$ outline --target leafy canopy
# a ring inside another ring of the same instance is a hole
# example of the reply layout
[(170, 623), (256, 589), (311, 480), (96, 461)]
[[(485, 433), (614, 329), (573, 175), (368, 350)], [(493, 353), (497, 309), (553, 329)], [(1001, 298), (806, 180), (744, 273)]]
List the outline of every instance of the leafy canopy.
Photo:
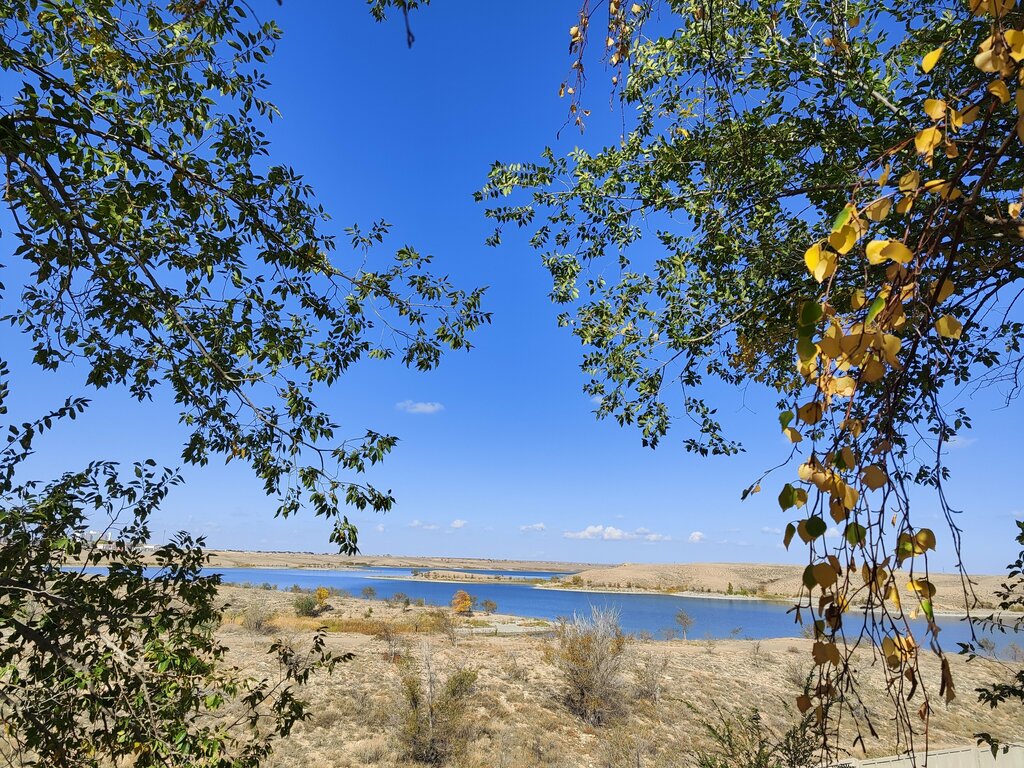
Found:
[[(570, 98), (570, 121), (583, 126), (581, 93), (591, 37), (604, 39), (604, 62), (612, 67), (626, 129), (617, 142), (594, 154), (578, 149), (563, 158), (548, 150), (537, 164), (495, 164), (478, 198), (489, 203), (497, 245), (508, 225), (526, 227), (552, 276), (552, 299), (567, 306), (560, 320), (581, 340), (588, 393), (600, 397), (598, 415), (638, 426), (645, 444), (656, 446), (681, 412), (698, 425), (685, 439), (687, 449), (704, 454), (737, 452), (701, 389), (709, 381), (764, 383), (779, 394), (779, 425), (793, 447), (781, 466), (799, 465), (777, 495), (781, 510), (792, 516), (783, 543), (799, 538), (809, 554), (796, 616), (813, 623), (815, 680), (796, 703), (822, 723), (827, 746), (835, 748), (841, 711), (863, 726), (856, 741), (875, 730), (858, 701), (851, 655), (862, 639), (882, 663), (903, 740), (911, 750), (937, 699), (956, 695), (934, 613), (927, 561), (937, 537), (911, 514), (912, 486), (932, 488), (958, 549), (960, 531), (944, 494), (943, 445), (971, 423), (965, 409), (946, 407), (947, 395), (967, 382), (1018, 381), (1021, 324), (1014, 310), (1021, 249), (1022, 122), (1019, 62), (1024, 58), (1023, 18), (1012, 0), (898, 3), (775, 0), (767, 2), (676, 0), (651, 6), (610, 1), (599, 8), (586, 4), (569, 30), (572, 71), (561, 92)], [(942, 659), (936, 686), (922, 679), (919, 659), (928, 646)], [(759, 492), (767, 473), (749, 485), (742, 495)], [(828, 525), (838, 525), (841, 537), (826, 541)], [(920, 616), (927, 624), (923, 634), (909, 623)]]
[[(490, 319), (480, 307), (482, 290), (464, 291), (430, 272), (431, 259), (406, 246), (390, 257), (379, 254), (389, 228), (385, 222), (346, 229), (341, 249), (313, 192), (294, 169), (271, 160), (265, 129), (277, 112), (263, 95), (267, 82), (262, 68), (281, 32), (274, 23), (255, 20), (245, 0), (0, 0), (0, 67), (9, 86), (0, 114), (4, 196), (15, 225), (3, 234), (10, 256), (2, 262), (19, 285), (0, 285), (0, 318), (31, 341), (36, 364), (52, 371), (74, 365), (94, 388), (121, 386), (142, 402), (166, 388), (190, 434), (181, 459), (202, 466), (215, 456), (247, 462), (285, 517), (306, 506), (335, 521), (332, 539), (344, 553), (357, 551), (357, 532), (340, 510), (344, 504), (386, 511), (394, 498), (355, 477), (392, 450), (397, 438), (370, 430), (347, 438), (315, 398), (361, 359), (397, 359), (407, 366), (431, 370), (445, 350), (468, 348), (467, 334)], [(335, 663), (318, 633), (306, 650), (275, 642), (275, 672), (265, 679), (252, 678), (227, 663), (216, 632), (224, 614), (216, 577), (203, 575), (203, 542), (182, 534), (155, 551), (155, 572), (142, 568), (151, 515), (179, 477), (144, 461), (127, 470), (99, 459), (50, 481), (26, 480), (24, 467), (41, 433), (83, 411), (88, 401), (77, 396), (47, 415), (6, 428), (0, 455), (0, 756), (18, 765), (256, 766), (307, 712), (297, 692), (314, 671)], [(0, 416), (16, 382), (0, 359)], [(375, 0), (369, 10), (380, 19), (387, 8), (415, 6), (402, 0)], [(105, 528), (111, 541), (92, 543), (85, 535), (89, 526)]]
[(33, 339), (36, 363), (50, 370), (72, 363), (86, 368), (92, 386), (124, 385), (139, 400), (149, 399), (160, 385), (169, 387), (191, 435), (181, 457), (202, 466), (214, 455), (248, 462), (285, 517), (308, 503), (319, 514), (338, 519), (331, 539), (345, 552), (355, 551), (356, 531), (338, 511), (341, 504), (386, 511), (394, 501), (390, 494), (348, 478), (388, 454), (397, 440), (371, 430), (348, 439), (313, 399), (317, 387), (331, 385), (361, 358), (395, 358), (422, 371), (435, 367), (443, 350), (467, 348), (466, 334), (489, 319), (480, 308), (481, 290), (464, 291), (429, 273), (430, 257), (402, 247), (390, 261), (375, 255), (389, 228), (381, 221), (365, 231), (350, 227), (342, 254), (311, 189), (294, 169), (271, 162), (264, 128), (277, 112), (262, 94), (268, 82), (260, 69), (281, 33), (273, 22), (251, 22), (246, 3), (229, 0), (39, 2), (20, 0), (3, 3), (0, 66), (21, 84), (0, 115), (0, 148), (5, 162), (7, 203), (15, 220), (14, 254), (32, 269), (17, 304), (4, 317)]

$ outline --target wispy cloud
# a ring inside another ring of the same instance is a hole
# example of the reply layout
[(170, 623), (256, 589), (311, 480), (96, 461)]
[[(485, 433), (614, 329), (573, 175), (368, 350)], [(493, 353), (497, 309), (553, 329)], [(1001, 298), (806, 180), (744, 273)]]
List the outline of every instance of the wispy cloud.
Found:
[(761, 530), (762, 533), (774, 535), (779, 535), (783, 533), (782, 529), (771, 527), (762, 527)]
[(395, 404), (396, 409), (407, 413), (414, 414), (431, 415), (443, 411), (445, 406), (439, 402), (425, 402), (409, 400), (405, 400)]
[(542, 522), (526, 525), (521, 525), (519, 529), (522, 532), (542, 532), (546, 530), (546, 525)]
[(417, 519), (415, 519), (409, 523), (407, 527), (428, 531), (438, 530), (439, 526), (435, 524), (429, 523), (425, 523)]
[(579, 531), (566, 531), (562, 533), (565, 538), (576, 539), (599, 539), (609, 541), (616, 541), (639, 540), (653, 542), (672, 541), (670, 536), (654, 532), (644, 528), (638, 528), (633, 531), (622, 530), (613, 526), (591, 525)]
[(460, 529), (464, 527), (467, 523), (467, 521), (462, 519), (454, 519), (450, 524), (450, 528), (455, 529)]
[(955, 450), (969, 447), (977, 442), (977, 438), (959, 435), (955, 435), (945, 442), (946, 449)]
[(382, 524), (378, 524), (375, 526), (375, 530), (382, 533), (386, 530), (384, 525)]
[(705, 538), (705, 534), (700, 531), (694, 531), (689, 534), (688, 540), (692, 543), (701, 543)]

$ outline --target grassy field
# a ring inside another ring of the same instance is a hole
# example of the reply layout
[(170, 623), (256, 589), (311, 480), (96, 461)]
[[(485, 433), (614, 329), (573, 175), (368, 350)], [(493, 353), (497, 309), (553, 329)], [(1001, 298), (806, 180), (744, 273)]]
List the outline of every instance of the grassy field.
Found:
[[(295, 594), (271, 590), (225, 587), (222, 592), (229, 605), (221, 631), (233, 661), (258, 676), (271, 673), (266, 648), (279, 635), (301, 642), (319, 625), (328, 626), (331, 650), (355, 653), (354, 659), (315, 681), (305, 692), (315, 715), (280, 744), (270, 764), (279, 768), (376, 767), (417, 765), (408, 755), (408, 679), (424, 681), (426, 664), (434, 671), (439, 689), (457, 674), (469, 680), (454, 736), (464, 750), (448, 762), (464, 768), (606, 766), (610, 768), (662, 768), (693, 764), (693, 752), (711, 743), (700, 719), (748, 715), (756, 706), (766, 728), (781, 733), (799, 719), (793, 701), (801, 693), (811, 661), (809, 639), (627, 642), (616, 700), (618, 712), (601, 725), (590, 725), (567, 709), (563, 676), (554, 662), (556, 641), (551, 637), (526, 634), (552, 627), (513, 617), (475, 615), (452, 628), (435, 609), (333, 596), (328, 599), (329, 610), (314, 618), (295, 615)], [(975, 731), (985, 730), (1002, 739), (1022, 738), (1021, 708), (1008, 705), (994, 711), (978, 704), (972, 691), (977, 685), (1007, 677), (1010, 668), (1002, 661), (953, 657), (951, 662), (959, 694), (948, 706), (933, 698), (930, 737), (932, 748), (972, 744)], [(887, 713), (891, 711), (880, 663), (865, 649), (855, 658), (865, 684), (860, 705), (874, 716), (879, 738), (865, 737), (868, 756), (893, 754), (898, 747)], [(937, 661), (930, 654), (924, 665), (929, 684), (937, 683)], [(842, 742), (849, 748), (855, 734), (846, 730)], [(918, 692), (913, 709), (922, 703)]]

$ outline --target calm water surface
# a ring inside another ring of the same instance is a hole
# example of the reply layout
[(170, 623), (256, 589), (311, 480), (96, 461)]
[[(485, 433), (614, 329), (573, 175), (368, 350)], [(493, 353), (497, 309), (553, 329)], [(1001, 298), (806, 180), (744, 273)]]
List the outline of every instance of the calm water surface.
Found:
[[(448, 605), (455, 591), (462, 588), (480, 600), (494, 600), (500, 613), (550, 620), (577, 615), (588, 616), (594, 607), (616, 609), (623, 630), (628, 633), (648, 632), (656, 638), (662, 638), (666, 630), (679, 631), (674, 617), (682, 609), (694, 620), (688, 634), (689, 639), (736, 637), (754, 639), (801, 637), (802, 626), (796, 623), (789, 603), (749, 599), (719, 599), (652, 594), (591, 592), (579, 590), (539, 588), (531, 584), (490, 582), (464, 583), (408, 579), (414, 569), (406, 568), (374, 567), (331, 570), (323, 569), (211, 568), (205, 572), (220, 574), (226, 584), (270, 585), (282, 591), (296, 585), (304, 589), (314, 589), (322, 586), (345, 591), (360, 599), (365, 588), (372, 587), (377, 599), (386, 599), (397, 593), (434, 605)], [(958, 652), (957, 642), (967, 642), (970, 636), (968, 624), (956, 616), (937, 617), (943, 650)], [(463, 572), (518, 578), (549, 579), (553, 576), (567, 576), (565, 572), (481, 570), (459, 569)], [(1003, 650), (1013, 641), (1024, 644), (1018, 636), (997, 634), (990, 636), (998, 649)], [(850, 613), (846, 623), (847, 632), (853, 637), (858, 631), (863, 618)], [(925, 622), (913, 623), (915, 635), (922, 642), (926, 642)], [(102, 568), (87, 568), (88, 572), (104, 572)], [(149, 574), (155, 573), (157, 569), (147, 568)]]
[[(576, 615), (589, 615), (593, 607), (612, 608), (618, 611), (623, 630), (629, 633), (648, 632), (658, 639), (665, 630), (679, 630), (674, 617), (682, 609), (695, 621), (688, 633), (690, 639), (735, 637), (758, 639), (801, 636), (802, 628), (788, 611), (791, 604), (749, 599), (716, 599), (653, 594), (588, 592), (579, 590), (547, 589), (525, 584), (503, 583), (460, 583), (401, 579), (410, 575), (412, 569), (378, 567), (343, 570), (231, 568), (212, 568), (228, 583), (271, 584), (282, 590), (295, 585), (308, 589), (323, 586), (346, 590), (354, 597), (360, 597), (363, 588), (372, 587), (380, 600), (400, 592), (415, 600), (421, 598), (429, 604), (448, 605), (455, 590), (464, 589), (480, 600), (494, 600), (500, 613), (551, 620)], [(958, 651), (957, 642), (966, 642), (969, 637), (968, 625), (957, 617), (940, 615), (937, 620), (944, 650)], [(531, 578), (547, 578), (568, 574), (537, 571), (529, 572), (467, 569), (463, 572)], [(997, 635), (992, 639), (1000, 649), (1013, 640), (1013, 636)], [(922, 641), (926, 638), (924, 621), (914, 624), (915, 635)], [(855, 615), (851, 615), (846, 624), (849, 632), (856, 633), (859, 628)]]

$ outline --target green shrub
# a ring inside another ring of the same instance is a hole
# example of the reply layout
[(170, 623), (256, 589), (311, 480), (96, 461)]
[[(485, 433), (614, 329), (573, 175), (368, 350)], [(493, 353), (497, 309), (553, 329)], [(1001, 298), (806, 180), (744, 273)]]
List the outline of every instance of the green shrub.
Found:
[(818, 764), (817, 757), (819, 739), (814, 735), (810, 718), (804, 718), (780, 736), (762, 721), (759, 711), (755, 709), (745, 716), (736, 716), (718, 711), (718, 721), (713, 722), (700, 718), (700, 723), (710, 737), (713, 746), (696, 751), (693, 756), (697, 768), (734, 768), (739, 765), (748, 768), (807, 768)]
[(619, 627), (617, 611), (593, 607), (591, 618), (575, 617), (572, 621), (562, 620), (556, 631), (557, 647), (554, 654), (554, 661), (561, 673), (565, 689), (565, 702), (571, 711), (592, 725), (597, 725), (622, 712), (627, 696), (628, 686), (622, 673), (626, 657), (627, 639)]
[(316, 617), (319, 613), (319, 606), (316, 597), (310, 594), (300, 594), (295, 599), (293, 603), (294, 609), (297, 615), (301, 617)]
[(423, 672), (409, 670), (402, 677), (402, 691), (405, 707), (399, 731), (399, 740), (408, 757), (419, 762), (437, 765), (447, 763), (463, 751), (469, 739), (469, 729), (467, 721), (468, 701), (479, 674), (473, 669), (458, 669), (452, 672), (443, 683), (437, 678), (428, 649), (425, 653)]
[(257, 633), (264, 634), (269, 634), (275, 630), (272, 620), (271, 614), (264, 608), (259, 606), (249, 606), (243, 612), (241, 618), (241, 624), (246, 630)]

